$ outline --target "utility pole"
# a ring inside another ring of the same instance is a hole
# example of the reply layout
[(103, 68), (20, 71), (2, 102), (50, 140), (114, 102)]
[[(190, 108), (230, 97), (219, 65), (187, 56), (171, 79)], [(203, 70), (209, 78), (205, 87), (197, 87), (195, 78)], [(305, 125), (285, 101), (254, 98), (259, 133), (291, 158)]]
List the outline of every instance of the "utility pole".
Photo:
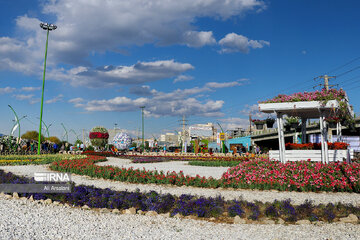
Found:
[(85, 129), (82, 129), (82, 141), (85, 146), (84, 132)]
[(145, 106), (141, 106), (140, 109), (141, 107), (142, 117), (142, 151), (144, 152), (145, 145), (144, 144), (144, 110)]
[(324, 75), (314, 78), (314, 80), (319, 79), (324, 79), (324, 84), (320, 84), (316, 86), (323, 86), (324, 90), (325, 88), (327, 92), (329, 89), (329, 87), (338, 86), (336, 85), (329, 85), (329, 79), (336, 78), (336, 76), (333, 76)]

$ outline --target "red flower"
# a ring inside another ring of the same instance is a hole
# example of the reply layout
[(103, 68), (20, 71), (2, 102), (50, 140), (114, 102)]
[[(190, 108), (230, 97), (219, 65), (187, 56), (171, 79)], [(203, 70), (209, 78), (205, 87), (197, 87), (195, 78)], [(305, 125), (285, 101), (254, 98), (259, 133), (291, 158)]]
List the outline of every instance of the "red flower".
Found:
[(98, 138), (103, 139), (107, 139), (109, 138), (109, 134), (107, 133), (94, 132), (90, 132), (89, 137), (91, 139), (96, 139)]

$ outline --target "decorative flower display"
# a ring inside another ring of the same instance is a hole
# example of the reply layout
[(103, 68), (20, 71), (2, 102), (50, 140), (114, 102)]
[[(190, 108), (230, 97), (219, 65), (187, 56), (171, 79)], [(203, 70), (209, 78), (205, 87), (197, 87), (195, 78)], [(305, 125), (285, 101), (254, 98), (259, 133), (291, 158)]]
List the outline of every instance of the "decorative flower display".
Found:
[(344, 99), (346, 95), (345, 91), (343, 89), (337, 90), (338, 89), (333, 89), (327, 90), (323, 89), (322, 91), (306, 92), (300, 93), (302, 92), (292, 94), (290, 95), (279, 94), (279, 95), (269, 100), (258, 102), (261, 103), (274, 103), (289, 102), (310, 101), (321, 101), (336, 100), (340, 101)]
[(360, 184), (359, 178), (360, 168), (360, 164), (356, 163), (348, 164), (344, 162), (338, 163), (323, 164), (318, 162), (302, 161), (282, 163), (277, 161), (273, 161), (266, 159), (259, 159), (240, 163), (238, 166), (231, 168), (224, 174), (222, 179), (230, 185), (228, 186), (235, 186), (262, 189), (270, 189), (302, 191), (341, 191), (358, 192)]
[(100, 126), (92, 128), (92, 129), (89, 135), (90, 140), (92, 145), (98, 147), (105, 147), (105, 146), (108, 142), (109, 135), (107, 129), (103, 127)]
[(334, 116), (332, 117), (328, 117), (324, 119), (326, 122), (331, 123), (337, 123), (341, 121), (342, 120), (338, 117)]
[[(346, 120), (346, 124), (350, 127), (354, 125), (354, 116), (350, 116), (348, 109), (349, 109), (348, 101), (346, 93), (343, 89), (338, 90), (336, 89), (330, 89), (328, 90), (324, 89), (320, 91), (296, 93), (289, 95), (285, 95), (281, 94), (271, 99), (265, 101), (261, 101), (258, 103), (278, 103), (289, 102), (312, 101), (320, 101), (324, 105), (331, 100), (336, 100), (339, 104), (339, 111), (335, 114), (342, 120)], [(349, 107), (352, 109), (352, 106)]]
[(261, 125), (266, 123), (266, 121), (264, 120), (257, 119), (253, 119), (252, 121), (255, 125), (259, 125), (257, 124)]
[[(360, 207), (349, 204), (336, 203), (335, 205), (330, 203), (326, 205), (322, 204), (316, 205), (310, 201), (306, 201), (299, 205), (294, 205), (290, 199), (281, 201), (276, 201), (263, 203), (259, 201), (251, 202), (243, 200), (226, 200), (222, 197), (200, 197), (188, 194), (184, 194), (180, 196), (169, 194), (164, 194), (153, 191), (146, 192), (134, 191), (115, 191), (108, 188), (104, 189), (81, 185), (73, 185), (71, 193), (66, 194), (58, 193), (19, 193), (19, 197), (30, 198), (31, 195), (36, 200), (41, 200), (50, 199), (61, 203), (79, 207), (86, 205), (91, 208), (104, 209), (102, 208), (123, 210), (133, 208), (137, 211), (154, 211), (158, 213), (170, 213), (170, 217), (180, 213), (183, 216), (195, 216), (201, 218), (209, 218), (214, 217), (217, 221), (226, 222), (231, 221), (236, 216), (253, 221), (260, 221), (269, 218), (273, 220), (282, 219), (289, 223), (293, 223), (299, 220), (305, 219), (313, 222), (316, 221), (335, 222), (351, 213), (359, 215), (360, 211)], [(0, 184), (36, 184), (33, 178), (20, 177), (0, 170)]]
[(114, 138), (112, 142), (112, 143), (118, 150), (122, 150), (127, 149), (131, 146), (132, 139), (131, 138), (128, 134), (124, 133), (118, 133)]
[(299, 122), (299, 118), (297, 117), (290, 116), (292, 117), (286, 117), (285, 119), (288, 124), (298, 124)]
[(101, 138), (102, 139), (107, 139), (109, 138), (109, 134), (108, 133), (94, 132), (90, 132), (89, 137), (91, 139)]
[[(303, 144), (291, 143), (286, 143), (285, 145), (286, 149), (291, 150), (321, 150), (321, 144), (319, 143), (307, 143)], [(328, 149), (335, 150), (346, 150), (349, 145), (349, 144), (342, 142), (336, 142), (332, 143), (328, 142)]]
[(171, 172), (153, 171), (129, 168), (121, 168), (110, 166), (98, 166), (93, 163), (105, 160), (105, 158), (90, 155), (88, 159), (64, 160), (52, 163), (51, 169), (58, 171), (71, 172), (76, 174), (125, 182), (150, 184), (148, 183), (162, 184), (181, 185), (210, 188), (216, 188), (221, 187), (226, 188), (263, 189), (275, 189), (283, 191), (301, 191), (360, 192), (360, 163), (347, 164), (346, 162), (323, 164), (319, 162), (302, 161), (282, 163), (277, 161), (272, 161), (267, 158), (258, 158), (243, 162), (225, 172), (221, 179), (208, 178), (199, 176), (193, 177), (188, 175), (184, 175), (183, 172)]

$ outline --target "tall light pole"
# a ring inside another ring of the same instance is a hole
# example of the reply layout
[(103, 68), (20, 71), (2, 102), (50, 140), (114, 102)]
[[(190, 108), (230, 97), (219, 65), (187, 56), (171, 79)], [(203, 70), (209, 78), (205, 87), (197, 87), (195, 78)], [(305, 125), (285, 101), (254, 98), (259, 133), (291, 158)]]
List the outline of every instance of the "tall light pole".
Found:
[(145, 106), (141, 106), (140, 109), (141, 107), (142, 115), (142, 151), (144, 152), (145, 145), (144, 144), (144, 110)]
[(49, 31), (55, 30), (57, 27), (56, 25), (45, 23), (40, 23), (40, 27), (45, 30), (47, 31), (47, 35), (45, 53), (44, 68), (43, 75), (42, 94), (41, 103), (40, 122), (39, 127), (38, 146), (38, 150), (37, 154), (40, 155), (41, 147), (41, 136), (42, 124), (43, 106), (44, 93), (45, 79), (46, 63), (47, 55), (48, 41)]

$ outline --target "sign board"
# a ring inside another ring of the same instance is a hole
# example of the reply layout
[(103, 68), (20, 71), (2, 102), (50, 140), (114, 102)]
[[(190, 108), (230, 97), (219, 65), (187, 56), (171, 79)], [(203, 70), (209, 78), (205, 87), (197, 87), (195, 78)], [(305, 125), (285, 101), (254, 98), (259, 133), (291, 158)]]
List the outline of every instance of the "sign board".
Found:
[(219, 134), (220, 140), (220, 141), (224, 141), (225, 139), (225, 133), (221, 133)]

